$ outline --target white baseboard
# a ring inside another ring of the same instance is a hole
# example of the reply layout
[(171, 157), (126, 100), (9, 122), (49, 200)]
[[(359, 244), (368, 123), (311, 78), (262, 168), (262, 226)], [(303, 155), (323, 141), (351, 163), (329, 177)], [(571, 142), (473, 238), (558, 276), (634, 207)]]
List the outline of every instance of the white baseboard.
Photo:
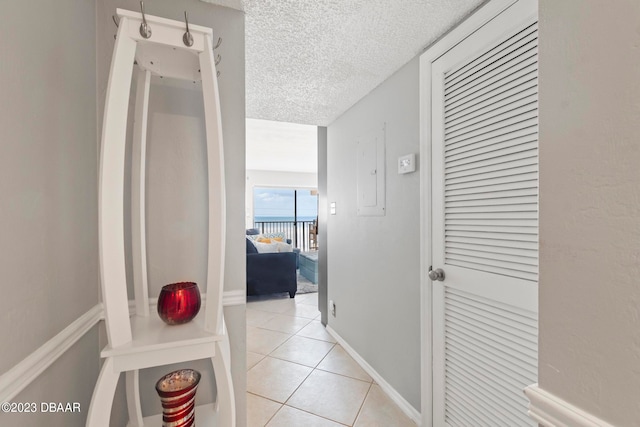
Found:
[(421, 414), (408, 402), (372, 367), (334, 330), (329, 326), (327, 324), (326, 329), (355, 361), (368, 373), (387, 395), (407, 416), (419, 426), (421, 426)]
[[(0, 376), (0, 402), (10, 401), (29, 385), (35, 379), (90, 330), (103, 318), (103, 305), (99, 303), (89, 310), (19, 363)], [(96, 358), (100, 354), (96, 348)]]
[(223, 300), (222, 302), (223, 306), (240, 305), (246, 305), (246, 289), (240, 289), (242, 290), (228, 291), (223, 292)]
[[(48, 368), (63, 354), (99, 322), (104, 319), (104, 311), (102, 303), (98, 303), (88, 311), (16, 365), (0, 376), (0, 402), (10, 401), (22, 391), (44, 371)], [(227, 291), (223, 293), (223, 306), (242, 305), (246, 304), (246, 291), (241, 289), (236, 291)], [(135, 305), (133, 301), (129, 301), (130, 312), (135, 314)], [(151, 305), (157, 304), (157, 299), (150, 299)], [(99, 357), (98, 350), (95, 357)]]
[(524, 392), (530, 402), (529, 407), (529, 416), (542, 425), (546, 427), (612, 427), (614, 426), (548, 392), (540, 388), (536, 383), (525, 388)]

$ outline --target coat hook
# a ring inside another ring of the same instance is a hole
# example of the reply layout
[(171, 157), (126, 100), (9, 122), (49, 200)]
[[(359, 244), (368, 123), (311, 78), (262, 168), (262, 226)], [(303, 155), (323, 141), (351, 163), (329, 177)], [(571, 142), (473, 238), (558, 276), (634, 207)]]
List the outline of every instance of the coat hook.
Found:
[(221, 61), (221, 56), (219, 53), (215, 59), (215, 65), (217, 66)]
[(219, 70), (216, 72), (216, 76), (219, 77), (221, 73)]
[(119, 27), (119, 19), (114, 15), (112, 15), (112, 17), (113, 21), (117, 28)]
[(186, 10), (184, 13), (185, 17), (186, 29), (186, 31), (183, 36), (183, 42), (187, 47), (191, 47), (193, 45), (194, 41), (193, 37), (190, 32), (189, 29), (188, 18)]
[(146, 21), (146, 19), (144, 9), (144, 5), (143, 1), (140, 1), (140, 5), (141, 9), (142, 17), (143, 22), (141, 23), (139, 32), (143, 38), (148, 39), (152, 36), (152, 32)]
[(213, 48), (213, 49), (217, 49), (221, 44), (222, 43), (222, 39), (223, 38), (219, 37), (217, 43)]

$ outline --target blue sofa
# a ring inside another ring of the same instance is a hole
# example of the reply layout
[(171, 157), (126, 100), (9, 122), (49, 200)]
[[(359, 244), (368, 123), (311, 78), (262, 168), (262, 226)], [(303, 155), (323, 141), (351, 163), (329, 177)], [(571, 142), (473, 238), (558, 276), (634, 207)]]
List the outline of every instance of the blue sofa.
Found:
[(267, 253), (258, 253), (256, 248), (253, 243), (246, 239), (246, 271), (247, 295), (260, 295), (289, 292), (290, 298), (294, 298), (297, 288), (297, 277), (296, 268), (297, 254), (293, 252)]

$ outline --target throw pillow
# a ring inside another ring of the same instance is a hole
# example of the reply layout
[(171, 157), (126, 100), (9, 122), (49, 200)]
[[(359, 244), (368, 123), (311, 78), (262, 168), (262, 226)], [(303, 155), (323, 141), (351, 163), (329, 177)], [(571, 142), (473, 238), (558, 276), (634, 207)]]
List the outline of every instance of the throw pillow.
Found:
[(293, 252), (293, 250), (292, 245), (289, 244), (285, 242), (276, 241), (275, 244), (276, 244), (278, 248), (278, 252)]
[(262, 238), (272, 239), (276, 238), (280, 238), (284, 241), (286, 237), (284, 232), (272, 232), (270, 233), (266, 233), (255, 235), (248, 235), (247, 237), (252, 239), (253, 241), (258, 240)]
[(277, 253), (278, 251), (278, 244), (276, 243), (270, 243), (254, 242), (255, 245), (258, 251), (258, 253)]

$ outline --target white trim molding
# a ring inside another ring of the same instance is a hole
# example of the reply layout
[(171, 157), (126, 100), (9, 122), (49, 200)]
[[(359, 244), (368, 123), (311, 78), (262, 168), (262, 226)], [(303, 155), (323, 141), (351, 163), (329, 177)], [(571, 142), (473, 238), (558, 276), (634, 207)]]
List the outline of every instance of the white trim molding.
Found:
[(0, 376), (0, 402), (6, 402), (11, 400), (16, 396), (89, 331), (104, 317), (104, 309), (100, 302), (78, 318), (68, 326), (16, 365)]
[(540, 388), (536, 383), (525, 388), (524, 392), (530, 402), (528, 415), (533, 419), (540, 424), (546, 427), (613, 427), (613, 425), (608, 423), (560, 398)]
[(241, 289), (243, 290), (226, 291), (223, 293), (223, 297), (222, 302), (223, 306), (246, 305), (246, 289)]
[(327, 324), (326, 329), (329, 334), (334, 337), (337, 341), (344, 349), (373, 379), (396, 405), (413, 421), (419, 426), (421, 426), (421, 413), (417, 410), (407, 401), (372, 367), (334, 330)]
[[(61, 356), (104, 318), (104, 308), (102, 303), (98, 303), (84, 314), (79, 317), (68, 326), (20, 362), (0, 376), (0, 402), (6, 402), (12, 400)], [(223, 292), (223, 306), (246, 305), (246, 290), (235, 290)], [(132, 299), (129, 304), (130, 313), (135, 313), (135, 303)], [(154, 309), (157, 304), (157, 298), (148, 300)], [(206, 300), (203, 293), (202, 300)]]

